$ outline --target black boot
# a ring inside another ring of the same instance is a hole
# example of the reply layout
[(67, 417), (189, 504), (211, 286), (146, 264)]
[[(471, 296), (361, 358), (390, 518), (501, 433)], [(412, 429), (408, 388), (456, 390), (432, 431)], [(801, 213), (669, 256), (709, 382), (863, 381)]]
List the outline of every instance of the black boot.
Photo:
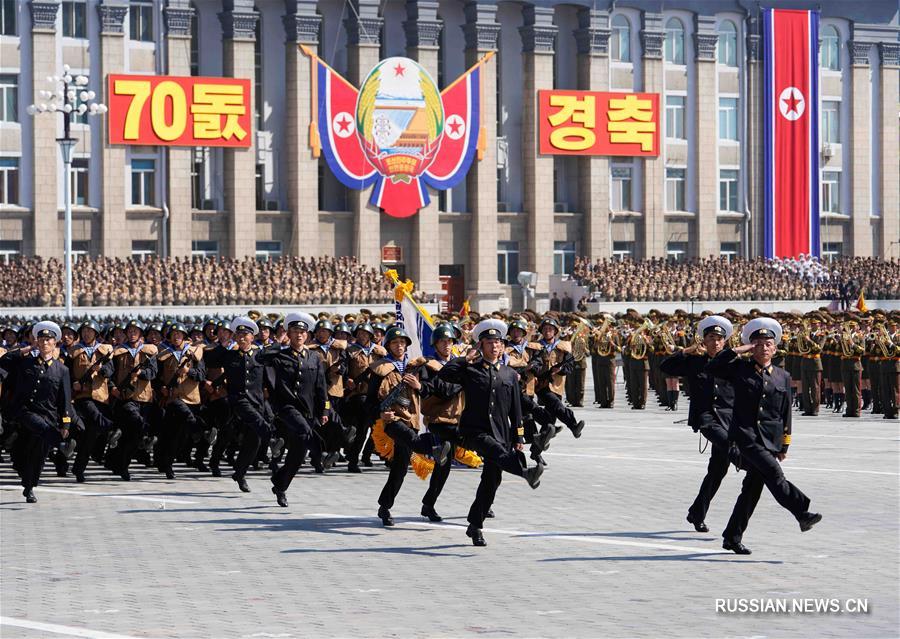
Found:
[(862, 397), (863, 403), (861, 410), (867, 410), (871, 407), (872, 395), (871, 389), (862, 389), (861, 393)]

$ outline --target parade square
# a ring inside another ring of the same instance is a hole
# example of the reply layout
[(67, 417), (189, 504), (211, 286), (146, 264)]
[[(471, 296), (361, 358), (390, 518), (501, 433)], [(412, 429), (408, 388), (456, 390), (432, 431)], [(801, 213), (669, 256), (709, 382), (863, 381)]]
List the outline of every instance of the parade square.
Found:
[[(174, 482), (137, 465), (130, 485), (92, 467), (85, 485), (49, 475), (36, 490), (38, 507), (24, 505), (13, 473), (2, 467), (2, 636), (12, 639), (31, 637), (697, 637), (892, 637), (898, 629), (898, 456), (896, 424), (868, 414), (851, 421), (823, 413), (817, 418), (794, 417), (794, 443), (783, 465), (787, 477), (809, 495), (824, 521), (806, 534), (766, 491), (743, 540), (754, 552), (744, 558), (721, 549), (721, 534), (745, 474), (730, 471), (711, 505), (708, 534), (696, 533), (684, 518), (705, 471), (707, 456), (698, 454), (698, 438), (685, 423), (687, 402), (675, 414), (653, 406), (644, 411), (629, 411), (621, 401), (616, 409), (583, 408), (577, 412), (588, 422), (581, 440), (562, 432), (545, 456), (549, 464), (537, 491), (516, 477), (505, 477), (494, 506), (497, 517), (485, 523), (486, 548), (474, 548), (465, 535), (465, 515), (474, 494), (480, 472), (454, 467), (437, 507), (446, 522), (434, 525), (417, 514), (427, 484), (409, 473), (393, 510), (397, 526), (386, 530), (376, 516), (377, 496), (387, 472), (380, 463), (360, 476), (346, 473), (342, 465), (322, 476), (303, 466), (290, 491), (290, 509), (277, 507), (264, 471), (248, 475), (252, 493), (242, 495), (231, 480), (182, 470)], [(792, 612), (727, 612), (779, 606), (783, 600)], [(847, 611), (858, 601), (868, 606), (867, 614)], [(815, 613), (816, 606), (840, 607), (838, 612)]]

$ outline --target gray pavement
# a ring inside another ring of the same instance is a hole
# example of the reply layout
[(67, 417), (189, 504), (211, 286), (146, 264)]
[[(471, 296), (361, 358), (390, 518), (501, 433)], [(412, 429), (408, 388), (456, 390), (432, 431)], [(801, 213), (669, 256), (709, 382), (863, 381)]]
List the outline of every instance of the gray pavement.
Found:
[[(249, 478), (253, 493), (241, 494), (232, 481), (181, 469), (174, 482), (141, 467), (129, 484), (91, 468), (87, 484), (56, 478), (51, 468), (34, 505), (25, 504), (7, 461), (0, 466), (0, 637), (29, 637), (669, 637), (896, 637), (900, 631), (898, 423), (871, 416), (851, 421), (823, 413), (817, 418), (795, 417), (793, 445), (784, 466), (787, 476), (808, 494), (825, 519), (810, 532), (801, 534), (795, 520), (765, 491), (744, 540), (754, 553), (746, 558), (721, 551), (721, 535), (744, 474), (729, 472), (707, 518), (711, 533), (697, 534), (683, 519), (705, 471), (706, 455), (698, 455), (698, 436), (673, 420), (686, 418), (687, 400), (674, 415), (653, 405), (643, 412), (627, 409), (621, 386), (616, 410), (580, 409), (589, 426), (577, 441), (566, 430), (553, 443), (542, 485), (534, 492), (520, 479), (506, 475), (486, 529), (487, 548), (473, 548), (464, 534), (465, 518), (480, 471), (454, 469), (437, 507), (446, 523), (430, 524), (417, 515), (426, 485), (410, 472), (393, 511), (398, 526), (384, 530), (375, 516), (377, 497), (387, 473), (380, 464), (358, 477), (339, 470), (318, 477), (306, 466), (289, 491), (290, 508), (278, 508), (262, 471)], [(717, 612), (717, 597), (738, 605), (837, 606), (838, 612)], [(867, 600), (868, 612), (860, 615), (847, 609), (857, 599)]]

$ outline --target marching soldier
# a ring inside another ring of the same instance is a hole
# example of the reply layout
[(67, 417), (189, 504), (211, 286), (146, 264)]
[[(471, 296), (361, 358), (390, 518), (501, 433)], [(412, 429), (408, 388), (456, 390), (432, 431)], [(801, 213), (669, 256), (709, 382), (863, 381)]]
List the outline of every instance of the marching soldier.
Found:
[[(742, 332), (742, 346), (735, 349), (727, 348), (717, 354), (709, 363), (706, 372), (731, 382), (735, 396), (730, 438), (739, 446), (742, 463), (747, 471), (740, 494), (723, 535), (723, 548), (739, 554), (750, 554), (750, 550), (742, 544), (742, 538), (760, 496), (763, 486), (767, 488), (779, 504), (791, 512), (799, 522), (801, 531), (805, 532), (821, 520), (822, 515), (809, 512), (810, 499), (786, 479), (780, 465), (785, 458), (791, 441), (790, 375), (771, 363), (782, 334), (781, 324), (770, 318), (756, 318), (747, 323)], [(745, 359), (737, 356), (750, 352), (752, 357)]]
[(73, 415), (71, 400), (71, 382), (68, 369), (59, 358), (58, 342), (62, 339), (62, 331), (58, 325), (50, 321), (37, 323), (32, 329), (32, 335), (37, 351), (19, 351), (0, 360), (0, 366), (17, 380), (11, 404), (14, 411), (14, 417), (25, 436), (19, 468), (26, 503), (37, 502), (33, 489), (38, 485), (44, 462), (49, 450), (68, 438)]
[(612, 323), (614, 318), (607, 315), (599, 328), (592, 330), (590, 338), (590, 350), (595, 399), (593, 403), (598, 404), (600, 408), (612, 408), (615, 400), (616, 370), (616, 352), (621, 350), (617, 334)]
[(579, 319), (572, 319), (573, 332), (569, 341), (573, 358), (572, 371), (566, 376), (565, 387), (565, 398), (572, 407), (583, 408), (585, 381), (587, 368), (588, 344), (588, 337), (589, 327)]
[(818, 416), (821, 397), (821, 378), (823, 368), (821, 358), (822, 348), (807, 325), (798, 337), (801, 356), (801, 384), (803, 415), (808, 416)]
[(310, 440), (314, 435), (314, 425), (317, 420), (323, 424), (329, 421), (329, 405), (327, 396), (324, 363), (306, 345), (309, 330), (314, 324), (314, 318), (305, 312), (288, 313), (285, 320), (289, 342), (286, 347), (274, 346), (262, 352), (257, 359), (265, 364), (273, 374), (272, 403), (275, 414), (287, 436), (288, 451), (284, 463), (272, 476), (272, 490), (280, 507), (288, 507), (286, 492), (307, 452)]
[(478, 324), (473, 331), (479, 345), (464, 358), (454, 358), (440, 370), (439, 379), (462, 386), (465, 399), (465, 407), (460, 417), (459, 431), (465, 447), (478, 453), (484, 461), (480, 483), (467, 518), (469, 524), (466, 533), (475, 546), (486, 546), (482, 531), (484, 520), (491, 508), (504, 471), (524, 478), (533, 489), (538, 488), (544, 467), (541, 463), (529, 469), (523, 453), (524, 443), (517, 373), (501, 362), (506, 325), (499, 320), (489, 319)]
[(690, 391), (688, 423), (695, 432), (699, 432), (713, 445), (706, 473), (697, 496), (688, 511), (687, 520), (699, 532), (709, 532), (704, 520), (711, 501), (728, 471), (729, 463), (729, 439), (728, 435), (734, 398), (730, 384), (709, 374), (706, 369), (708, 362), (722, 350), (734, 330), (730, 321), (720, 316), (709, 316), (698, 322), (697, 331), (703, 339), (661, 361), (661, 370), (667, 375), (687, 378)]
[(117, 400), (114, 411), (114, 420), (123, 433), (118, 445), (107, 453), (107, 466), (125, 481), (130, 481), (129, 467), (135, 453), (143, 441), (145, 448), (151, 448), (152, 444), (149, 438), (149, 422), (153, 406), (154, 391), (151, 382), (158, 374), (157, 357), (158, 347), (144, 342), (144, 324), (138, 320), (131, 320), (125, 327), (125, 342), (116, 348), (113, 353), (114, 373), (112, 394)]
[[(206, 370), (203, 360), (204, 346), (191, 344), (187, 339), (189, 331), (181, 322), (169, 326), (168, 341), (162, 344), (158, 360), (161, 401), (164, 413), (160, 435), (159, 457), (156, 461), (158, 470), (166, 475), (167, 479), (174, 479), (173, 462), (180, 440), (190, 438), (199, 442), (205, 426), (200, 418), (201, 404), (200, 386), (206, 380)], [(195, 463), (199, 470), (207, 470), (203, 464), (203, 447), (198, 445)], [(207, 436), (213, 443), (217, 432), (213, 426)]]
[(108, 380), (114, 375), (113, 346), (97, 341), (101, 332), (98, 323), (90, 319), (81, 325), (79, 332), (81, 340), (69, 348), (69, 365), (73, 383), (74, 409), (84, 426), (84, 431), (73, 434), (77, 444), (73, 473), (77, 482), (82, 483), (86, 480), (85, 472), (91, 453), (101, 438), (107, 438), (110, 446), (115, 447), (121, 435), (121, 430), (115, 429), (110, 416), (110, 397)]
[(628, 337), (622, 351), (623, 361), (627, 358), (628, 362), (626, 369), (626, 385), (632, 409), (642, 410), (645, 408), (648, 385), (649, 366), (648, 357), (652, 344), (650, 338), (645, 334), (646, 324), (635, 328)]
[[(344, 413), (349, 424), (355, 428), (355, 437), (347, 451), (348, 473), (361, 473), (359, 466), (360, 456), (373, 421), (368, 404), (370, 366), (373, 362), (386, 356), (387, 352), (382, 346), (374, 342), (375, 331), (372, 325), (366, 322), (357, 326), (352, 333), (356, 341), (347, 348), (347, 375), (344, 385), (346, 389)], [(362, 458), (363, 465), (370, 467), (372, 463), (368, 455)]]
[(413, 452), (432, 455), (437, 466), (443, 465), (450, 451), (450, 443), (441, 441), (434, 433), (419, 433), (421, 383), (417, 371), (425, 362), (424, 358), (408, 359), (407, 348), (413, 343), (403, 328), (395, 326), (386, 331), (385, 340), (388, 355), (369, 366), (372, 372), (370, 401), (375, 405), (384, 426), (384, 434), (393, 441), (393, 455), (387, 480), (379, 498), (378, 515), (384, 526), (394, 526), (394, 521), (390, 511), (402, 485), (410, 463), (410, 458)]
[(860, 391), (862, 366), (861, 358), (865, 351), (864, 347), (855, 334), (858, 323), (853, 320), (849, 320), (837, 340), (835, 346), (839, 364), (843, 390), (843, 394), (846, 410), (842, 417), (855, 418), (860, 417), (861, 395)]
[(546, 408), (552, 417), (561, 421), (571, 430), (575, 438), (579, 438), (584, 428), (584, 420), (577, 420), (573, 412), (562, 403), (566, 375), (570, 373), (573, 360), (570, 343), (558, 340), (559, 324), (554, 318), (544, 318), (539, 326), (539, 330), (542, 336), (538, 343), (541, 350), (531, 355), (540, 359), (541, 367), (537, 373), (536, 395), (541, 405)]
[(234, 439), (234, 430), (223, 367), (217, 365), (213, 366), (210, 362), (222, 363), (224, 352), (237, 348), (230, 326), (226, 321), (217, 321), (215, 339), (206, 343), (204, 347), (204, 360), (207, 366), (207, 374), (202, 393), (206, 411), (205, 421), (212, 427), (217, 428), (217, 436), (211, 452), (209, 466), (211, 474), (215, 477), (221, 477), (220, 464), (225, 451)]
[(344, 393), (343, 378), (347, 368), (347, 341), (334, 339), (335, 328), (328, 319), (321, 319), (315, 324), (314, 339), (309, 348), (322, 359), (324, 365), (329, 403), (329, 421), (321, 427), (322, 439), (315, 438), (311, 451), (311, 460), (316, 472), (321, 473), (333, 466), (339, 457), (339, 449), (343, 446), (348, 446), (355, 440), (355, 430), (346, 429), (340, 416)]
[(895, 321), (893, 328), (893, 334), (887, 327), (887, 320), (879, 329), (880, 334), (876, 338), (880, 355), (880, 365), (879, 369), (880, 377), (879, 385), (881, 392), (881, 401), (884, 419), (897, 419), (900, 402), (898, 395), (898, 375), (900, 375), (900, 339)]

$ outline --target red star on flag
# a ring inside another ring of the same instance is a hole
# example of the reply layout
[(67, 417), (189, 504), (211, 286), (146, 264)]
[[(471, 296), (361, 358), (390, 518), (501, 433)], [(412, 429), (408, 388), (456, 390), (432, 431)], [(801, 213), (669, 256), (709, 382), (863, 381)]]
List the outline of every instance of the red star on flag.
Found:
[(337, 125), (338, 125), (341, 132), (347, 131), (352, 121), (348, 119), (346, 115), (343, 115), (341, 119), (336, 121)]
[(787, 104), (788, 108), (788, 113), (798, 112), (797, 105), (802, 101), (797, 98), (792, 94), (784, 100)]
[(395, 77), (399, 76), (403, 76), (405, 72), (405, 67), (403, 67), (399, 62), (396, 67), (392, 68), (395, 72)]
[(458, 134), (459, 130), (462, 126), (462, 122), (459, 120), (454, 120), (449, 122), (448, 121), (448, 126), (454, 135)]

